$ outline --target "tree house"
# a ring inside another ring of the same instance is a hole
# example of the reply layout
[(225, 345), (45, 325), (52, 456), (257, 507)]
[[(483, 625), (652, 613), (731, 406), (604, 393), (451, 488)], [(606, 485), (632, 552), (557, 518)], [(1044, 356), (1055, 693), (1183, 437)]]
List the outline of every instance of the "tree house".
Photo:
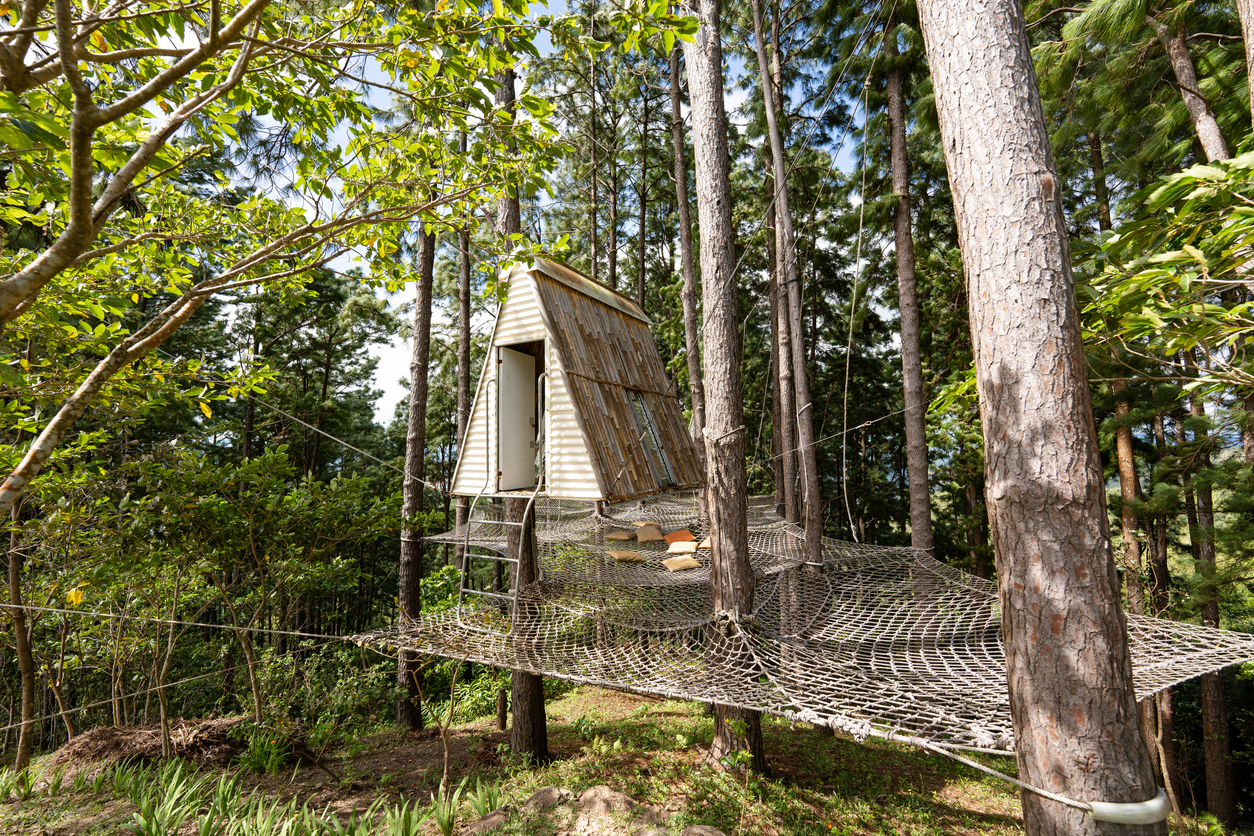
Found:
[(452, 494), (471, 497), (528, 494), (612, 502), (704, 484), (696, 449), (685, 423), (674, 385), (668, 378), (650, 331), (650, 321), (633, 301), (558, 262), (539, 258), (507, 267), (500, 276), (508, 291), (497, 317), (453, 479)]

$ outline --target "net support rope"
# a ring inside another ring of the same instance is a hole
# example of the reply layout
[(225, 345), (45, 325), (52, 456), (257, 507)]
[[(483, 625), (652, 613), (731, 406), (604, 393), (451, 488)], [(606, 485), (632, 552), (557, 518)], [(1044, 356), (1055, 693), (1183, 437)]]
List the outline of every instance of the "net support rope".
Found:
[[(715, 613), (709, 589), (710, 552), (697, 550), (695, 568), (670, 573), (661, 563), (668, 555), (666, 542), (621, 542), (640, 523), (657, 523), (666, 534), (686, 529), (698, 542), (709, 533), (693, 492), (675, 492), (595, 509), (594, 503), (540, 497), (535, 504), (539, 580), (519, 591), (516, 618), (496, 601), (424, 612), (389, 629), (351, 637), (356, 644), (393, 652), (408, 650), (630, 692), (728, 705), (841, 730), (862, 741), (871, 736), (908, 743), (946, 755), (960, 751), (1014, 754), (996, 584), (942, 564), (924, 551), (823, 540), (823, 565), (807, 565), (803, 530), (776, 517), (771, 496), (750, 499), (749, 556), (758, 583), (751, 612)], [(1142, 699), (1181, 682), (1254, 657), (1254, 636), (1130, 614), (1127, 618), (1137, 698)], [(501, 506), (479, 505), (465, 527), (426, 539), (441, 543), (469, 543), (472, 552), (504, 555), (512, 528), (504, 523)], [(1097, 816), (1101, 802), (1074, 801), (996, 773), (1023, 788)], [(631, 563), (618, 560), (611, 552), (634, 554)]]

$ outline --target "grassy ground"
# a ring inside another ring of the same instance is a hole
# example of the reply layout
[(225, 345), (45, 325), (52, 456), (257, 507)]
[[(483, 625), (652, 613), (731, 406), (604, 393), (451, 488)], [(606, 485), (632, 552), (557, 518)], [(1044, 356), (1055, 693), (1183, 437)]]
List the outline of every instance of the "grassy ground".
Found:
[[(769, 719), (763, 724), (771, 778), (746, 777), (702, 764), (702, 753), (711, 740), (712, 724), (700, 705), (663, 701), (581, 687), (548, 704), (551, 764), (536, 770), (509, 755), (506, 734), (495, 731), (488, 718), (454, 727), (448, 738), (448, 768), (454, 785), (467, 777), (499, 785), (504, 800), (519, 803), (543, 785), (563, 787), (576, 792), (602, 783), (662, 810), (676, 831), (688, 824), (709, 824), (729, 834), (828, 836), (835, 834), (1008, 834), (1022, 832), (1017, 796), (1008, 785), (948, 760), (905, 747), (873, 740), (862, 743)], [(344, 818), (383, 797), (391, 806), (406, 800), (429, 805), (445, 768), (445, 743), (434, 729), (415, 733), (388, 728), (342, 741), (323, 755), (322, 766), (288, 761), (267, 774), (245, 771), (233, 804), (242, 809), (251, 793), (255, 804), (291, 804), (289, 816), (301, 808)], [(42, 777), (24, 801), (15, 788), (0, 805), (0, 834), (61, 836), (119, 833), (139, 809), (104, 764), (64, 760), (59, 765), (51, 754), (37, 761), (35, 773), (50, 778), (60, 769), (61, 786), (52, 788)], [(562, 816), (514, 817), (501, 832), (506, 835), (558, 833)], [(467, 802), (459, 809), (459, 827), (476, 818)], [(1014, 768), (1009, 759), (989, 758), (985, 762), (1005, 771)], [(195, 833), (195, 814), (186, 821), (182, 832)], [(1192, 821), (1182, 833), (1205, 833)], [(201, 773), (216, 781), (221, 770), (208, 769)]]

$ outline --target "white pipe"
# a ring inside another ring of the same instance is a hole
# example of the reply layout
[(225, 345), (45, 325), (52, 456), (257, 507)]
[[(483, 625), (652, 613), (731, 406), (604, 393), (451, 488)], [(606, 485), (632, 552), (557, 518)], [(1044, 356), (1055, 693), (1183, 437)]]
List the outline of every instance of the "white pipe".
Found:
[(1085, 802), (1091, 808), (1089, 814), (1094, 820), (1099, 821), (1126, 824), (1151, 824), (1167, 820), (1171, 809), (1166, 792), (1160, 787), (1156, 796), (1150, 800), (1134, 803), (1115, 803), (1092, 801)]

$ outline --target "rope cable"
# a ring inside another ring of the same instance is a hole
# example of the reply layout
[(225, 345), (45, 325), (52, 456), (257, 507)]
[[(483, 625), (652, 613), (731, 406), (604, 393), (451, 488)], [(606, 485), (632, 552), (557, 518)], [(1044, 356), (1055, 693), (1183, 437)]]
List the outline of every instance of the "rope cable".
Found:
[[(73, 713), (109, 705), (120, 699), (124, 699), (152, 693), (164, 689), (170, 689), (180, 685), (250, 667), (247, 662), (227, 668), (223, 668), (207, 673), (137, 691), (128, 692), (117, 697), (60, 710), (44, 716), (35, 718), (29, 721), (21, 721), (5, 726), (0, 726), (0, 731), (6, 731), (21, 727), (27, 723), (36, 723), (46, 719), (58, 718)], [(330, 641), (301, 649), (305, 651), (317, 650), (335, 643)]]

